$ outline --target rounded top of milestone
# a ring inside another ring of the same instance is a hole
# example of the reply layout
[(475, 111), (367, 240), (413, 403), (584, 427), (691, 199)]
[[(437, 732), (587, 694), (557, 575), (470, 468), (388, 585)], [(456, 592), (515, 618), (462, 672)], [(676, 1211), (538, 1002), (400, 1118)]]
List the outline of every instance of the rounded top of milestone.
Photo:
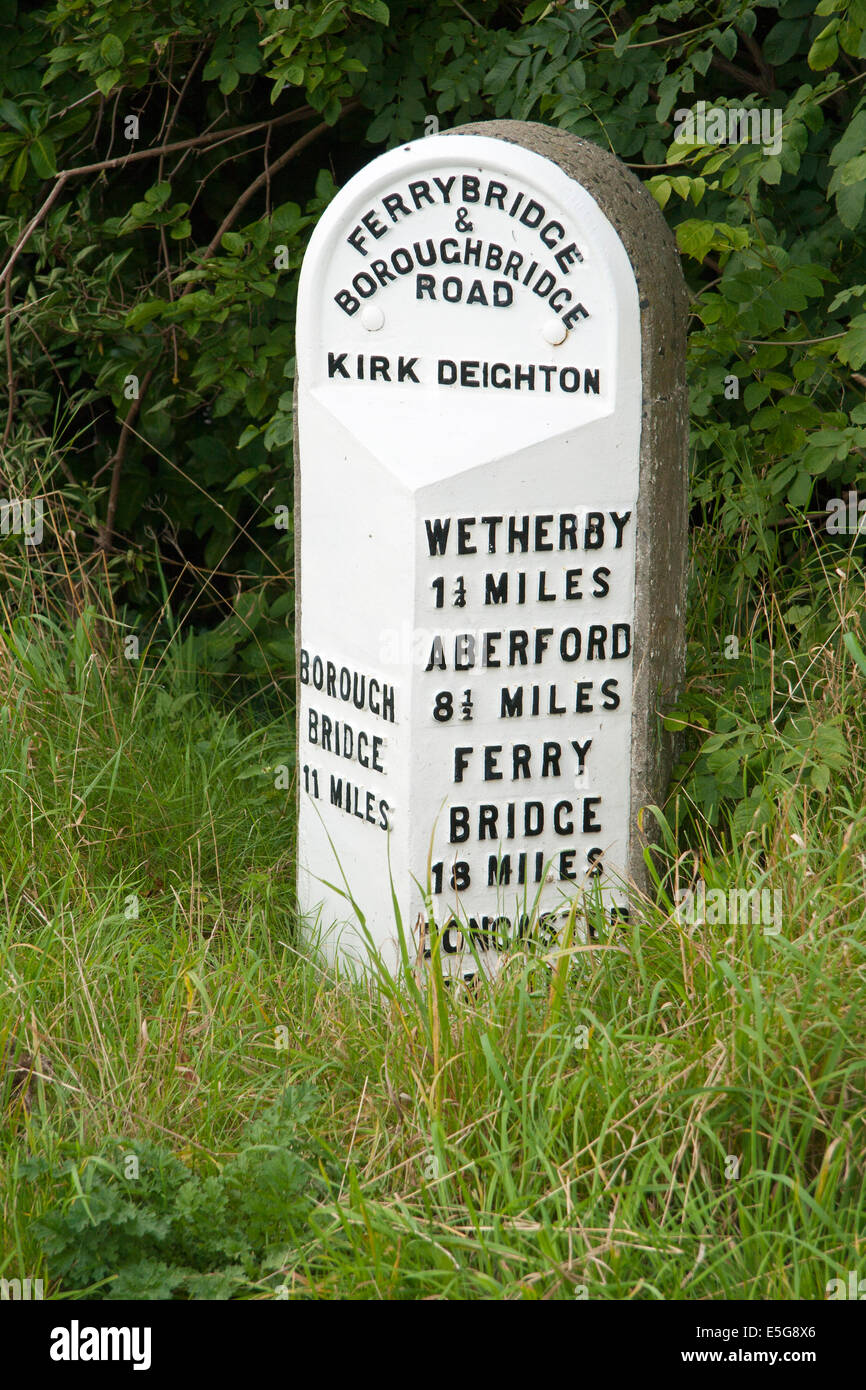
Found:
[(441, 477), (441, 459), (458, 452), (478, 465), (614, 413), (621, 391), (640, 379), (639, 341), (629, 350), (638, 299), (634, 275), (618, 234), (589, 192), (552, 160), (508, 140), (476, 133), (425, 137), (380, 156), (355, 175), (331, 203), (314, 232), (301, 270), (298, 311), (298, 370), (309, 388), (383, 463), (415, 485)]

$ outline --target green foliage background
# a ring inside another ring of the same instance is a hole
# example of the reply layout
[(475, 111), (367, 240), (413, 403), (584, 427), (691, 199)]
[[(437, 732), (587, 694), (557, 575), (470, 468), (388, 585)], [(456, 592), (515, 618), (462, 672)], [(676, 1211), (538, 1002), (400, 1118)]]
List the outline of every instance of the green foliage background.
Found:
[[(291, 507), (293, 326), (298, 271), (309, 232), (336, 188), (379, 151), (432, 129), (495, 116), (545, 121), (608, 147), (646, 180), (677, 234), (692, 294), (690, 356), (695, 595), (720, 638), (718, 653), (695, 652), (683, 722), (714, 733), (691, 772), (690, 793), (712, 823), (726, 797), (739, 797), (740, 831), (765, 814), (769, 760), (757, 732), (779, 705), (767, 654), (782, 643), (791, 659), (821, 636), (808, 538), (830, 499), (858, 485), (866, 440), (866, 264), (863, 235), (866, 200), (866, 0), (680, 0), (648, 6), (473, 0), (281, 0), (269, 5), (240, 0), (67, 0), (30, 9), (12, 2), (0, 27), (0, 170), (4, 191), (0, 235), (12, 252), (36, 216), (7, 281), (4, 471), (8, 495), (49, 490), (54, 526), (75, 528), (82, 561), (132, 625), (151, 636), (167, 618), (185, 625), (200, 669), (283, 679), (292, 669), (291, 524), (275, 525), (276, 509)], [(699, 102), (780, 112), (782, 139), (777, 155), (752, 144), (687, 146), (674, 141), (675, 112)], [(818, 791), (844, 754), (843, 733), (828, 719), (812, 752)], [(720, 659), (726, 633), (749, 639), (747, 663)], [(722, 545), (727, 559), (708, 588), (700, 579), (707, 550)], [(773, 756), (781, 769), (802, 752), (790, 711), (785, 752)], [(783, 575), (788, 604), (766, 605), (767, 587)], [(128, 399), (131, 374), (140, 382), (141, 400)]]

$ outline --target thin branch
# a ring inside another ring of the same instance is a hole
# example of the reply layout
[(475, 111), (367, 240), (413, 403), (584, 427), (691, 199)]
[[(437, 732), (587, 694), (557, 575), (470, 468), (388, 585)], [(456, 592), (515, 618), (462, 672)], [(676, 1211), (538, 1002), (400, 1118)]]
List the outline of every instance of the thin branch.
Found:
[[(220, 169), (227, 163), (234, 161), (237, 157), (236, 153), (231, 153), (215, 164), (200, 180), (197, 188), (192, 198), (187, 216), (191, 216), (209, 183), (218, 174)], [(251, 146), (246, 152), (247, 156), (251, 157), (263, 149), (264, 144)], [(187, 155), (183, 155), (180, 159), (185, 159)]]
[[(680, 41), (690, 36), (715, 26), (716, 21), (710, 21), (703, 25), (681, 32), (659, 37), (639, 43), (628, 45), (626, 51), (630, 51)], [(616, 44), (598, 44), (593, 52), (604, 50), (612, 50)], [(617, 40), (619, 36), (611, 24), (612, 31), (616, 34)]]
[(101, 93), (98, 107), (98, 111), (96, 124), (96, 128), (93, 133), (93, 138), (91, 142), (91, 148), (96, 150), (97, 143), (103, 120), (105, 107), (105, 96)]
[(78, 99), (55, 114), (52, 118), (53, 121), (59, 121), (69, 112), (85, 102), (90, 100), (95, 96), (100, 96), (99, 89), (94, 89), (93, 91)]
[[(69, 180), (82, 175), (102, 172), (144, 159), (160, 157), (160, 166), (165, 155), (208, 145), (264, 129), (269, 133), (275, 126), (302, 119), (311, 111), (308, 106), (272, 120), (252, 123), (226, 131), (213, 131), (182, 141), (165, 144), (58, 172), (53, 187), (16, 242), (0, 275), (0, 285), (4, 286), (5, 330), (8, 394), (7, 417), (2, 443), (5, 447), (11, 432), (14, 409), (14, 377), (11, 338), (11, 274), (17, 259)], [(222, 237), (258, 190), (330, 126), (322, 121), (298, 139), (272, 165), (265, 161), (265, 169), (239, 197), (223, 221), (204, 253), (203, 260), (209, 259), (219, 246)], [(130, 434), (154, 369), (150, 369), (143, 379), (137, 399), (132, 402), (123, 424), (117, 448), (110, 462), (112, 471), (105, 523), (100, 529), (96, 546), (105, 551), (111, 548), (122, 469)], [(340, 117), (361, 104), (357, 99), (342, 108)], [(191, 282), (184, 289), (183, 294), (190, 288)]]
[(760, 44), (755, 40), (753, 36), (744, 32), (741, 36), (745, 44), (752, 56), (758, 69), (764, 76), (770, 90), (776, 90), (775, 73), (774, 68), (765, 58)]
[(185, 140), (138, 151), (133, 151), (118, 157), (72, 168), (58, 173), (54, 187), (20, 237), (0, 274), (0, 286), (4, 283), (23, 248), (56, 199), (63, 186), (71, 178), (121, 167), (133, 162), (211, 144), (216, 141), (239, 137), (265, 128), (303, 119), (310, 113), (311, 108), (305, 107), (268, 121), (256, 122), (226, 131), (214, 131)]
[(53, 188), (37, 212), (24, 230), (12, 251), (0, 278), (0, 284), (4, 283), (8, 278), (15, 261), (31, 235), (47, 213), (63, 188), (68, 177), (68, 173), (59, 174)]
[(8, 393), (7, 416), (1, 447), (5, 450), (11, 431), (14, 411), (15, 397), (14, 368), (12, 351), (11, 328), (12, 307), (11, 302), (11, 280), (7, 280), (5, 288), (4, 300), (5, 304), (5, 320), (4, 327), (7, 368), (7, 389)]
[(264, 167), (266, 175), (266, 192), (265, 211), (266, 217), (271, 217), (271, 191), (269, 159), (270, 155), (270, 149), (271, 131), (269, 130), (266, 135), (265, 139), (264, 154)]
[(109, 142), (109, 156), (115, 140), (115, 130), (120, 97), (125, 89), (122, 85), (116, 91), (112, 109), (110, 139)]
[(791, 347), (812, 345), (834, 340), (845, 336), (848, 330), (842, 330), (836, 333), (817, 338), (791, 339), (791, 338), (767, 340), (754, 340), (742, 339), (741, 341), (748, 345), (765, 345), (778, 346), (783, 343)]
[[(185, 78), (173, 110), (169, 120), (165, 135), (166, 141), (170, 137), (191, 80), (203, 55), (202, 49), (196, 55)], [(162, 180), (164, 161), (164, 154), (160, 159), (158, 175), (158, 181)]]
[[(169, 67), (168, 74), (164, 78), (166, 93), (165, 106), (157, 138), (160, 143), (164, 142), (168, 139), (171, 129), (171, 123), (169, 119), (171, 97), (176, 91), (173, 81), (174, 55), (174, 42), (169, 49)], [(200, 55), (203, 50), (199, 49), (196, 56)], [(163, 77), (162, 71), (158, 69), (160, 77)], [(167, 129), (166, 122), (170, 122)]]
[(468, 19), (479, 28), (483, 29), (484, 25), (475, 17), (465, 9), (460, 0), (453, 0), (457, 7), (464, 15)]
[[(243, 209), (260, 188), (264, 185), (322, 133), (331, 127), (325, 121), (307, 131), (276, 160), (265, 168), (240, 196), (227, 214), (199, 261), (200, 264), (212, 257), (219, 247), (223, 236), (235, 222)], [(344, 106), (341, 112), (341, 116), (360, 105), (360, 101), (353, 101)], [(194, 282), (190, 281), (184, 288), (183, 294), (188, 293)]]
[(105, 523), (100, 529), (97, 540), (97, 548), (106, 551), (111, 550), (115, 517), (118, 503), (121, 474), (127, 447), (140, 406), (152, 378), (154, 369), (150, 368), (141, 381), (138, 397), (131, 404), (123, 423), (117, 449), (111, 461), (112, 471)]
[(14, 379), (11, 336), (11, 270), (17, 257), (34, 229), (50, 209), (67, 180), (64, 175), (58, 177), (54, 187), (20, 237), (7, 262), (0, 284), (5, 282), (4, 299), (4, 332), (7, 362), (7, 377), (8, 395), (6, 423), (1, 447), (5, 448), (11, 433), (15, 400)]
[[(165, 271), (168, 294), (170, 303), (174, 302), (174, 290), (170, 255), (164, 225), (160, 229), (161, 247), (165, 264)], [(179, 360), (177, 340), (177, 324), (172, 324), (170, 329), (173, 353), (173, 383), (177, 383), (179, 379)]]

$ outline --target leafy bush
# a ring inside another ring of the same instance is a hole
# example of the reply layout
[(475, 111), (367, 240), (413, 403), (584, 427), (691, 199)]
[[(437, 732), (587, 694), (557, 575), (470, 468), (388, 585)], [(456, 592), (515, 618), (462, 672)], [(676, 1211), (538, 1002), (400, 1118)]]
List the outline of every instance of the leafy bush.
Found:
[[(118, 1141), (82, 1164), (68, 1163), (53, 1180), (58, 1187), (62, 1178), (72, 1193), (64, 1199), (57, 1191), (57, 1208), (41, 1219), (34, 1231), (50, 1262), (51, 1270), (67, 1290), (97, 1290), (104, 1299), (225, 1299), (242, 1293), (282, 1261), (285, 1248), (296, 1242), (322, 1183), (312, 1159), (320, 1147), (308, 1138), (304, 1129), (316, 1110), (316, 1093), (306, 1084), (285, 1089), (283, 1097), (243, 1132), (236, 1155), (215, 1175), (201, 1176), (163, 1147), (147, 1141)], [(49, 1179), (47, 1160), (36, 1158), (21, 1164), (21, 1175), (44, 1184)]]

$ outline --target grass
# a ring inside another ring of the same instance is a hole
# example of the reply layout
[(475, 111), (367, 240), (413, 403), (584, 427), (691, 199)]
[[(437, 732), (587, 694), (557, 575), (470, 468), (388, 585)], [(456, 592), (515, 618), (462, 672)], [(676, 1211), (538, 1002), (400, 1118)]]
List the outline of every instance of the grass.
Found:
[[(31, 1058), (32, 1077), (5, 1098), (0, 1145), (0, 1276), (44, 1278), (48, 1297), (98, 1296), (367, 1298), (823, 1299), (828, 1280), (862, 1269), (864, 1250), (864, 868), (866, 861), (863, 683), (842, 642), (863, 592), (848, 561), (841, 582), (816, 546), (798, 617), (787, 575), (754, 613), (739, 668), (719, 655), (738, 615), (724, 548), (707, 528), (696, 537), (697, 573), (691, 610), (692, 675), (682, 723), (714, 731), (716, 749), (684, 758), (680, 788), (662, 814), (657, 891), (637, 920), (551, 966), (528, 951), (514, 953), (495, 985), (447, 991), (434, 971), (423, 982), (354, 981), (325, 970), (299, 931), (293, 909), (292, 793), (275, 789), (274, 767), (293, 764), (292, 705), (224, 701), (196, 671), (192, 638), (124, 662), (116, 617), (85, 584), (62, 610), (35, 581), (9, 585), (0, 648), (2, 923), (0, 927), (0, 1052), (13, 1036)], [(775, 936), (758, 924), (689, 927), (676, 920), (676, 892), (699, 876), (711, 887), (781, 889), (784, 921)], [(777, 718), (787, 686), (774, 680), (784, 659), (800, 722)]]

